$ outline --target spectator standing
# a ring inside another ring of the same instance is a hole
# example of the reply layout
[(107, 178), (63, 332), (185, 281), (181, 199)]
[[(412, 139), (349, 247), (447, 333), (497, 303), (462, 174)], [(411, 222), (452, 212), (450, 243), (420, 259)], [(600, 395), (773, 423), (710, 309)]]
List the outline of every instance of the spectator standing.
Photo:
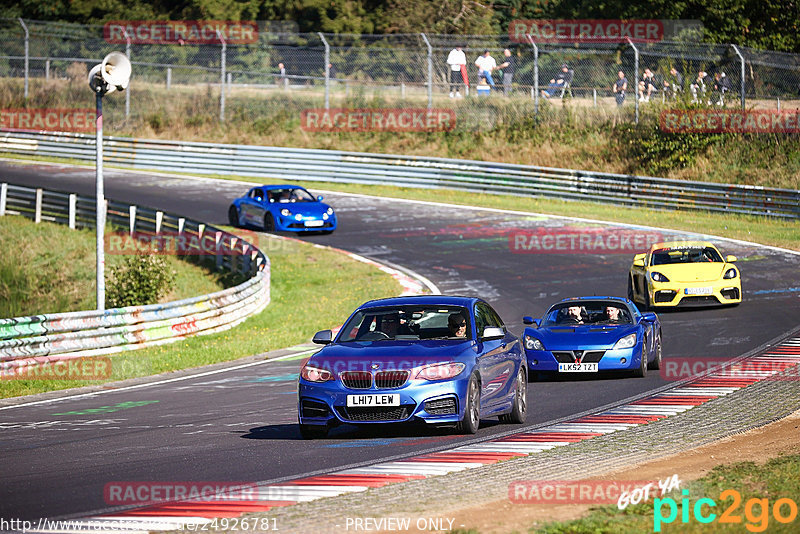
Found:
[(714, 78), (715, 80), (714, 84), (715, 104), (719, 106), (724, 106), (724, 95), (731, 90), (731, 84), (729, 79), (723, 71), (715, 72)]
[(466, 56), (462, 49), (462, 45), (458, 45), (448, 54), (447, 63), (450, 67), (450, 98), (461, 98), (460, 87), (463, 82), (462, 71), (462, 67), (466, 67)]
[(489, 50), (487, 49), (476, 59), (475, 64), (478, 68), (478, 80), (484, 79), (493, 89), (495, 85), (492, 76), (492, 71), (496, 69), (497, 65), (495, 59), (490, 54)]
[(621, 69), (618, 73), (618, 78), (612, 86), (612, 90), (614, 94), (618, 108), (623, 105), (625, 98), (625, 94), (627, 90), (627, 79), (624, 74), (624, 73)]
[(511, 92), (512, 83), (515, 67), (516, 58), (512, 56), (510, 49), (504, 49), (504, 58), (503, 63), (498, 66), (503, 72), (503, 83), (505, 96), (509, 96)]
[(698, 93), (701, 95), (700, 98), (704, 95), (706, 91), (706, 86), (711, 82), (708, 75), (704, 70), (700, 70), (694, 82), (690, 85), (690, 89), (692, 93), (693, 98), (692, 103), (698, 103)]
[(669, 77), (663, 81), (663, 85), (665, 94), (672, 99), (676, 98), (678, 93), (683, 90), (683, 76), (675, 67), (671, 67), (669, 73)]
[(284, 65), (281, 61), (278, 65), (279, 74), (278, 78), (278, 82), (280, 86), (285, 87), (287, 86), (286, 70)]

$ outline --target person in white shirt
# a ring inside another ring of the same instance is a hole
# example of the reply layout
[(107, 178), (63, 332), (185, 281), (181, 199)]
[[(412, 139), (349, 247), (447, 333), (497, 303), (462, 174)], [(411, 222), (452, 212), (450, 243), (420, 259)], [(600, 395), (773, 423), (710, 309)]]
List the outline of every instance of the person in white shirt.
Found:
[(447, 59), (447, 63), (450, 67), (451, 71), (450, 76), (450, 98), (461, 98), (461, 94), (459, 90), (460, 85), (463, 83), (462, 72), (462, 67), (466, 67), (466, 57), (460, 45), (451, 50)]
[(478, 76), (479, 80), (484, 77), (488, 83), (493, 89), (495, 85), (492, 76), (492, 72), (497, 66), (496, 62), (489, 52), (489, 50), (484, 50), (483, 54), (476, 59), (475, 64), (479, 69)]

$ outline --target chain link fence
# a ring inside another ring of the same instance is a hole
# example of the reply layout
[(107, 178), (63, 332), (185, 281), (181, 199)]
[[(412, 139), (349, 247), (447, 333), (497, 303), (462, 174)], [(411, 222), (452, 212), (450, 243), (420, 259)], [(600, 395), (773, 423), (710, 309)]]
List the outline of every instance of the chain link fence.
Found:
[[(356, 35), (279, 32), (262, 24), (256, 42), (245, 44), (228, 43), (222, 38), (202, 44), (140, 44), (131, 39), (125, 44), (112, 44), (104, 39), (102, 26), (0, 19), (0, 38), (4, 44), (0, 56), (0, 106), (4, 108), (36, 106), (71, 107), (84, 102), (90, 108), (92, 101), (85, 91), (87, 71), (113, 49), (127, 53), (133, 65), (133, 78), (125, 96), (106, 99), (105, 124), (109, 133), (137, 118), (144, 118), (155, 129), (168, 118), (160, 112), (168, 102), (188, 113), (188, 123), (235, 118), (258, 121), (266, 109), (273, 113), (297, 113), (306, 108), (449, 108), (455, 110), (458, 129), (488, 128), (500, 122), (514, 122), (570, 108), (570, 117), (598, 118), (634, 122), (677, 99), (702, 106), (756, 109), (795, 109), (800, 107), (800, 55), (762, 51), (732, 45), (666, 41), (644, 44), (514, 42), (509, 36), (399, 35)], [(475, 62), (486, 50), (499, 66), (505, 62), (507, 49), (514, 66), (496, 69), (482, 80)], [(466, 77), (453, 74), (446, 58), (459, 45), (466, 54)], [(621, 71), (624, 78), (625, 96), (614, 90)], [(640, 94), (638, 81), (650, 71), (653, 75)]]

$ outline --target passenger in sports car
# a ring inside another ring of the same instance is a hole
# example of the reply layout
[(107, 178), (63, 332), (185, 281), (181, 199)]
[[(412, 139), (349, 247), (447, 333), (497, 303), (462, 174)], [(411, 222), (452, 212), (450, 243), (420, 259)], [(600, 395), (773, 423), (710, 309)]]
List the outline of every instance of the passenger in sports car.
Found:
[(606, 306), (605, 311), (605, 318), (601, 321), (610, 324), (625, 324), (630, 322), (625, 315), (628, 315), (622, 310), (615, 306)]

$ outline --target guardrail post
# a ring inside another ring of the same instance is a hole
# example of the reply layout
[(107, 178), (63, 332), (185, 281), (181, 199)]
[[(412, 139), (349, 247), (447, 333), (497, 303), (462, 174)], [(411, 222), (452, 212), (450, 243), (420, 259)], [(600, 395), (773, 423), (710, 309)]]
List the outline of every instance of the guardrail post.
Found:
[(182, 217), (180, 217), (179, 219), (178, 217), (177, 228), (178, 234), (183, 234), (185, 225), (185, 221), (186, 219)]
[(731, 46), (739, 58), (740, 60), (740, 78), (741, 76), (740, 90), (741, 108), (743, 112), (745, 109), (745, 78), (746, 74), (745, 67), (745, 59), (736, 45), (731, 44)]
[(48, 59), (45, 62), (45, 72), (46, 80), (50, 81), (50, 71), (51, 61), (52, 60)]
[(161, 228), (163, 220), (163, 212), (159, 211), (156, 211), (155, 226), (155, 231), (156, 235), (161, 233)]
[(593, 107), (597, 108), (597, 93), (596, 88), (593, 88)]
[(24, 98), (27, 99), (29, 94), (29, 32), (28, 28), (21, 17), (18, 20), (22, 27), (25, 33), (24, 44)]
[(0, 186), (0, 216), (5, 216), (7, 200), (7, 188), (8, 184), (3, 182)]
[(220, 84), (221, 93), (220, 98), (220, 122), (225, 122), (225, 96), (226, 74), (226, 42), (219, 30), (217, 30), (217, 36), (221, 43), (221, 61)]
[(533, 81), (532, 96), (534, 100), (534, 107), (535, 115), (538, 116), (539, 106), (538, 71), (538, 60), (539, 56), (538, 51), (538, 47), (533, 40), (530, 34), (525, 34), (534, 51), (534, 73), (533, 75), (534, 79)]
[(330, 109), (330, 48), (328, 43), (324, 36), (321, 32), (318, 32), (318, 36), (319, 36), (325, 48), (324, 56), (325, 88), (325, 110)]
[(627, 37), (628, 44), (630, 45), (634, 52), (634, 92), (635, 114), (635, 124), (639, 124), (639, 106), (638, 83), (639, 61), (639, 52), (637, 47), (633, 43), (629, 37)]
[(251, 258), (249, 253), (250, 247), (249, 245), (244, 245), (243, 243), (242, 248), (242, 254), (241, 259), (242, 259), (240, 272), (243, 274), (248, 274), (251, 270), (251, 264), (250, 262)]
[(129, 207), (129, 234), (133, 234), (135, 230), (136, 217), (137, 213), (137, 208), (134, 204)]
[(43, 190), (37, 187), (35, 195), (35, 213), (34, 222), (38, 224), (41, 222), (42, 202)]
[(427, 83), (428, 105), (428, 109), (432, 109), (432, 97), (433, 75), (432, 47), (427, 37), (424, 33), (420, 34), (424, 41), (427, 47)]
[(77, 194), (69, 194), (69, 205), (68, 224), (69, 228), (74, 230), (76, 228)]
[(166, 84), (166, 89), (169, 90), (171, 89), (172, 69), (171, 67), (167, 67)]

